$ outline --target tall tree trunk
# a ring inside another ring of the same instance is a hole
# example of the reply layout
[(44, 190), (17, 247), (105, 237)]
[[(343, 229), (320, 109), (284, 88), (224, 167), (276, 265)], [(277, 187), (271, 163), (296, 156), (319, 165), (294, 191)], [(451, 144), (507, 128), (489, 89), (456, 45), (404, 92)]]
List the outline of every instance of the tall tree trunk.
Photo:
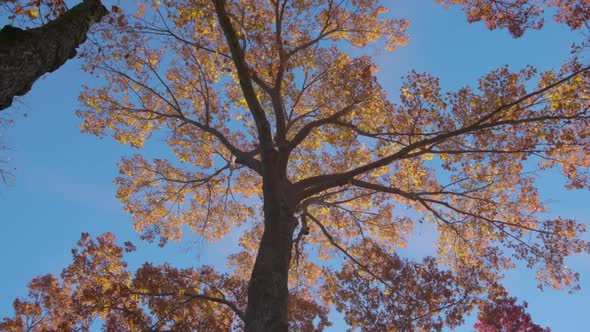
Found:
[(297, 220), (294, 216), (294, 206), (289, 183), (279, 173), (275, 163), (264, 163), (267, 168), (264, 172), (263, 187), (264, 209), (264, 230), (249, 284), (248, 295), (248, 301), (245, 318), (246, 332), (287, 332), (289, 327), (288, 314), (288, 279), (292, 248), (293, 234), (297, 224)]
[(92, 25), (100, 20), (108, 11), (99, 0), (85, 0), (60, 17), (38, 28), (24, 30), (7, 25), (0, 31), (0, 111), (12, 105), (13, 97), (24, 95), (30, 90), (33, 83), (45, 73), (54, 71), (76, 55), (76, 48), (85, 41), (88, 31)]

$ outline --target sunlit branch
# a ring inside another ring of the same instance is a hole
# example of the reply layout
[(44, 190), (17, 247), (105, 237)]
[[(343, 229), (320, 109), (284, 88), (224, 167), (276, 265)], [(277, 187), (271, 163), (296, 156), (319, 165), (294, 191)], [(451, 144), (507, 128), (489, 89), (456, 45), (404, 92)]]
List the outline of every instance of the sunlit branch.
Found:
[(319, 82), (327, 75), (328, 71), (327, 68), (321, 71), (310, 77), (306, 68), (305, 73), (303, 81), (301, 85), (299, 92), (295, 98), (293, 104), (290, 106), (291, 110), (288, 121), (287, 130), (289, 131), (292, 126), (297, 122), (302, 119), (319, 110), (320, 106), (317, 106), (313, 109), (309, 111), (299, 115), (294, 118), (293, 117), (298, 104), (300, 103), (306, 91), (314, 85)]
[(511, 103), (499, 107), (474, 123), (465, 127), (442, 133), (433, 137), (423, 139), (403, 147), (393, 154), (363, 165), (343, 173), (316, 176), (301, 180), (294, 184), (298, 191), (298, 196), (301, 200), (333, 187), (343, 185), (356, 176), (388, 165), (395, 161), (404, 159), (410, 156), (416, 156), (412, 152), (419, 150), (418, 154), (426, 153), (433, 145), (437, 145), (449, 139), (485, 129), (490, 129), (505, 126), (512, 126), (535, 122), (554, 121), (590, 118), (586, 110), (570, 115), (549, 115), (511, 120), (502, 120), (489, 122), (485, 122), (502, 111), (510, 108), (528, 99), (541, 94), (556, 86), (562, 84), (573, 77), (590, 69), (590, 67), (586, 67), (548, 86), (524, 96)]
[(211, 297), (203, 294), (193, 293), (190, 289), (186, 294), (189, 296), (193, 299), (201, 299), (226, 305), (228, 307), (243, 321), (245, 321), (245, 314), (232, 302), (224, 298)]
[(382, 284), (388, 288), (394, 291), (407, 300), (408, 298), (403, 294), (396, 290), (396, 289), (374, 273), (373, 273), (369, 267), (359, 261), (353, 256), (344, 248), (336, 242), (332, 236), (321, 222), (307, 211), (303, 213), (312, 220), (321, 230), (324, 235), (332, 245), (340, 251), (347, 257), (364, 271), (366, 272)]
[(396, 188), (384, 186), (364, 181), (353, 179), (350, 184), (359, 187), (374, 190), (380, 192), (384, 192), (398, 195), (403, 197), (412, 201), (417, 201), (423, 205), (426, 209), (430, 211), (440, 220), (446, 223), (450, 227), (451, 227), (456, 234), (467, 243), (468, 242), (454, 225), (452, 221), (448, 220), (442, 216), (439, 212), (431, 208), (429, 205), (425, 204), (418, 194), (414, 193), (409, 193)]
[[(42, 313), (44, 314), (40, 315), (35, 321), (35, 316), (32, 317), (28, 315), (24, 315), (26, 316), (26, 321), (25, 326), (27, 326), (27, 332), (34, 331), (34, 328), (43, 322), (43, 321), (48, 315), (47, 311)], [(37, 299), (36, 304), (39, 305), (39, 301)]]
[(307, 124), (288, 142), (289, 150), (293, 150), (295, 148), (310, 134), (312, 130), (321, 126), (325, 124), (330, 123), (344, 116), (352, 111), (358, 107), (361, 102), (360, 101), (349, 105), (345, 107), (331, 115), (325, 118), (316, 120), (311, 122)]
[[(424, 197), (422, 196), (431, 196), (445, 194), (464, 196), (463, 194), (455, 192), (435, 192), (409, 193), (397, 188), (389, 187), (384, 186), (359, 180), (354, 179), (349, 182), (356, 186), (381, 192), (384, 192), (399, 195), (408, 199), (419, 202), (426, 208), (432, 212), (437, 212), (432, 209), (428, 203), (432, 203), (443, 206), (462, 215), (468, 216), (494, 224), (501, 224), (543, 234), (554, 235), (559, 235), (553, 233), (506, 221), (498, 220), (493, 219), (467, 211), (458, 208), (445, 201)], [(484, 200), (484, 201), (495, 205), (499, 205), (495, 202)], [(468, 196), (465, 198), (473, 199), (477, 199), (472, 197)], [(444, 219), (437, 213), (436, 217)]]
[[(287, 129), (290, 130), (293, 125), (297, 122), (307, 117), (309, 117), (316, 113), (320, 110), (321, 106), (317, 106), (295, 117), (294, 119), (290, 119), (289, 122)], [(293, 113), (292, 115), (291, 113), (291, 118), (292, 118)]]
[[(474, 179), (468, 176), (457, 178), (457, 179), (441, 187), (439, 191), (444, 191), (447, 189), (467, 181), (473, 181)], [(480, 175), (484, 178), (492, 178), (509, 175), (514, 175), (514, 173), (508, 172), (496, 172)], [(540, 169), (535, 169), (528, 171), (518, 173), (521, 175), (529, 175), (537, 173)], [(465, 191), (462, 193), (469, 193), (474, 192), (479, 189), (478, 187)], [(437, 192), (416, 192), (416, 194), (434, 194)], [(486, 186), (480, 189), (487, 188)]]
[(295, 111), (300, 103), (305, 92), (313, 85), (321, 80), (327, 71), (325, 70), (310, 78), (308, 73), (306, 69), (304, 75), (299, 91), (293, 101), (291, 107), (290, 105), (291, 110), (288, 117), (287, 130), (288, 132), (292, 126), (292, 125), (309, 114), (315, 112), (318, 108), (300, 115), (294, 118)]
[(337, 120), (332, 122), (330, 124), (347, 128), (360, 135), (371, 138), (386, 141), (399, 142), (389, 138), (383, 137), (384, 136), (407, 136), (411, 137), (420, 136), (432, 136), (437, 135), (443, 133), (442, 131), (424, 132), (426, 133), (420, 132), (370, 132), (360, 129), (358, 126), (351, 123)]
[(169, 114), (146, 110), (142, 111), (149, 112), (170, 118), (175, 118), (181, 121), (192, 125), (214, 136), (236, 157), (236, 163), (242, 164), (247, 166), (261, 175), (262, 168), (260, 162), (252, 157), (251, 153), (244, 152), (229, 141), (225, 135), (215, 128), (195, 120), (187, 117), (177, 104), (170, 101), (153, 88), (121, 71), (118, 70), (112, 67), (105, 67), (105, 69), (123, 77), (133, 83), (151, 92), (167, 104), (176, 111), (176, 114)]
[(524, 102), (529, 99), (543, 95), (546, 92), (568, 81), (578, 75), (589, 70), (590, 70), (590, 66), (587, 66), (576, 71), (559, 80), (540, 89), (527, 94), (507, 104), (505, 104), (499, 107), (485, 116), (481, 118), (471, 126), (476, 126), (481, 124), (488, 120), (492, 119), (494, 116), (500, 113)]
[(431, 310), (419, 316), (414, 317), (410, 317), (410, 320), (406, 323), (402, 325), (402, 327), (406, 326), (410, 327), (412, 322), (417, 321), (421, 319), (429, 316), (435, 313), (440, 312), (444, 310), (452, 307), (469, 300), (469, 297), (467, 292), (465, 292), (462, 299), (446, 304)]
[(588, 165), (575, 163), (570, 161), (564, 160), (558, 158), (550, 157), (549, 156), (536, 153), (533, 153), (533, 155), (537, 156), (540, 158), (565, 165), (570, 165), (580, 167), (588, 167)]
[[(290, 50), (286, 54), (286, 60), (298, 53), (320, 43), (320, 42), (328, 37), (333, 34), (339, 32), (361, 32), (374, 33), (375, 31), (356, 29), (357, 30), (350, 29), (346, 29), (342, 28), (342, 24), (351, 19), (354, 15), (358, 13), (358, 9), (354, 10), (346, 17), (340, 22), (334, 22), (330, 19), (332, 19), (331, 12), (341, 7), (341, 4), (345, 1), (340, 1), (338, 4), (334, 5), (334, 1), (330, 0), (328, 2), (328, 7), (326, 11), (326, 18), (321, 29), (316, 37)], [(334, 28), (330, 29), (331, 22), (335, 24)], [(344, 42), (350, 42), (349, 40), (345, 39)]]
[(231, 168), (231, 164), (228, 163), (224, 166), (218, 169), (213, 173), (204, 177), (195, 179), (188, 179), (186, 180), (170, 178), (163, 173), (157, 170), (149, 169), (160, 177), (160, 178), (156, 180), (163, 180), (167, 182), (179, 183), (184, 184), (194, 184), (198, 185), (203, 184), (208, 182), (224, 171)]
[(177, 110), (177, 105), (174, 104), (167, 98), (155, 89), (136, 79), (124, 72), (111, 66), (106, 65), (103, 67), (97, 67), (106, 71), (123, 77), (129, 81), (147, 90), (152, 93), (169, 106), (173, 109)]
[(537, 155), (540, 153), (551, 151), (549, 150), (544, 150), (530, 149), (525, 148), (521, 149), (510, 150), (492, 149), (470, 149), (460, 150), (462, 149), (454, 150), (451, 149), (447, 150), (435, 150), (429, 149), (427, 153), (434, 154), (450, 155), (457, 154), (529, 154), (533, 155), (533, 154)]
[(367, 266), (361, 263), (344, 248), (340, 245), (339, 245), (328, 231), (320, 221), (312, 215), (309, 212), (305, 211), (305, 215), (311, 219), (321, 230), (324, 235), (332, 245), (340, 251), (358, 266), (385, 285), (389, 285), (379, 277), (374, 274)]
[(378, 192), (382, 192), (394, 194), (410, 199), (416, 198), (416, 194), (412, 193), (408, 193), (399, 189), (391, 187), (388, 187), (368, 182), (355, 179), (351, 179), (350, 184), (361, 188), (370, 189)]
[(337, 28), (332, 29), (328, 30), (330, 23), (330, 12), (332, 8), (333, 1), (329, 1), (329, 6), (327, 10), (326, 9), (327, 15), (322, 28), (318, 34), (315, 38), (296, 47), (287, 52), (286, 56), (286, 60), (298, 53), (318, 43), (329, 35), (333, 33), (337, 32)]
[(180, 36), (171, 29), (162, 13), (158, 7), (156, 7), (155, 10), (165, 27), (160, 27), (142, 18), (137, 19), (146, 25), (139, 28), (135, 27), (130, 29), (135, 32), (140, 33), (153, 34), (155, 35), (168, 36), (172, 37), (178, 41), (192, 47), (217, 55), (219, 55), (226, 58), (231, 59), (231, 56), (223, 53), (218, 50), (212, 49), (201, 44), (187, 39), (181, 36)]
[(445, 201), (438, 200), (427, 198), (417, 198), (417, 201), (428, 202), (443, 206), (453, 211), (463, 215), (472, 217), (481, 220), (485, 221), (492, 224), (500, 224), (512, 227), (514, 227), (533, 232), (545, 234), (550, 235), (560, 235), (554, 233), (539, 229), (532, 228), (525, 225), (513, 223), (511, 222), (493, 219), (467, 211), (458, 208)]
[(328, 192), (328, 191), (322, 193), (316, 196), (307, 198), (299, 203), (297, 209), (299, 211), (304, 211), (310, 206), (314, 204), (321, 204), (326, 199), (333, 196), (343, 193), (347, 192), (349, 188), (339, 188), (336, 190), (332, 191)]
[(270, 124), (258, 99), (255, 90), (253, 86), (249, 67), (246, 61), (244, 52), (239, 43), (239, 38), (231, 23), (231, 21), (225, 8), (225, 0), (213, 0), (218, 18), (219, 23), (224, 33), (238, 76), (239, 82), (242, 92), (257, 128), (259, 141), (263, 154), (267, 153), (273, 150), (273, 144)]
[(198, 299), (204, 300), (217, 303), (222, 304), (226, 306), (232, 310), (243, 322), (245, 318), (244, 313), (240, 310), (236, 304), (228, 300), (224, 297), (214, 297), (199, 293), (197, 293), (191, 289), (187, 289), (182, 292), (176, 293), (157, 293), (135, 292), (131, 292), (131, 294), (143, 296), (160, 297), (168, 296), (172, 297), (183, 296), (188, 296), (188, 301), (192, 301)]
[(333, 208), (344, 211), (348, 215), (349, 215), (353, 223), (358, 229), (360, 238), (364, 241), (366, 241), (365, 232), (363, 225), (366, 224), (372, 225), (376, 227), (380, 227), (381, 225), (377, 223), (369, 221), (369, 220), (361, 218), (358, 214), (365, 214), (375, 216), (379, 215), (374, 213), (368, 212), (361, 212), (345, 208), (339, 205), (334, 205)]
[(157, 321), (153, 324), (151, 325), (150, 330), (150, 331), (157, 332), (166, 332), (166, 330), (160, 330), (156, 329), (156, 327), (165, 322), (168, 316), (169, 317), (170, 316), (175, 312), (180, 309), (185, 305), (193, 301), (193, 299), (190, 299), (190, 298), (175, 304), (176, 305), (165, 314)]
[(344, 204), (352, 202), (358, 199), (369, 197), (375, 194), (377, 192), (364, 192), (360, 194), (353, 197), (335, 201), (329, 201), (322, 200), (322, 202), (323, 202), (334, 205)]
[(194, 61), (195, 65), (198, 67), (200, 79), (198, 88), (193, 85), (193, 80), (189, 79), (185, 79), (195, 90), (199, 94), (200, 94), (204, 101), (205, 121), (205, 126), (210, 126), (211, 118), (210, 90), (207, 76), (202, 64), (197, 58), (193, 52), (189, 51), (188, 53)]
[(123, 307), (108, 305), (102, 305), (96, 304), (98, 305), (86, 306), (85, 305), (85, 309), (88, 309), (92, 311), (95, 310), (102, 310), (106, 309), (111, 310), (116, 310), (121, 311), (135, 318), (137, 322), (142, 323), (140, 324), (144, 326), (149, 330), (147, 331), (152, 331), (150, 325), (144, 321), (144, 320), (138, 313), (131, 310), (127, 308)]

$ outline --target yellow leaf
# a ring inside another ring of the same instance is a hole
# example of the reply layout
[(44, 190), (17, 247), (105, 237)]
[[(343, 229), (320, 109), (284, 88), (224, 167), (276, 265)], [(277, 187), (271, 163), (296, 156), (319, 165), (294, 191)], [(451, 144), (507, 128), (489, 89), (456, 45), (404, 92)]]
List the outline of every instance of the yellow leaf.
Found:
[(37, 18), (39, 16), (39, 12), (37, 10), (27, 9), (25, 12), (26, 15), (33, 19)]

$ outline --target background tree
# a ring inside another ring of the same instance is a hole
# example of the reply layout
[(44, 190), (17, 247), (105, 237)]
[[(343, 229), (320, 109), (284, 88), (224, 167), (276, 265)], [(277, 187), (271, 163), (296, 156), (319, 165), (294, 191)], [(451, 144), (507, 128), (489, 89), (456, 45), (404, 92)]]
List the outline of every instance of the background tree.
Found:
[[(575, 289), (578, 276), (563, 265), (566, 256), (588, 250), (588, 244), (576, 238), (584, 226), (562, 218), (545, 220), (534, 182), (540, 171), (560, 166), (573, 189), (588, 187), (588, 69), (579, 58), (568, 61), (559, 69), (541, 73), (530, 67), (517, 72), (502, 67), (481, 78), (478, 87), (443, 93), (436, 78), (424, 73), (409, 73), (402, 88), (399, 105), (388, 100), (373, 75), (377, 67), (368, 56), (352, 57), (344, 51), (379, 41), (387, 50), (406, 42), (404, 20), (386, 19), (377, 1), (227, 1), (145, 3), (136, 19), (116, 12), (115, 24), (100, 30), (101, 46), (87, 48), (88, 69), (105, 79), (104, 87), (90, 87), (81, 97), (85, 131), (101, 135), (112, 134), (117, 140), (141, 148), (149, 136), (165, 137), (176, 157), (149, 161), (140, 154), (122, 160), (118, 195), (134, 218), (136, 228), (149, 240), (178, 240), (187, 229), (213, 242), (240, 226), (242, 251), (230, 257), (230, 274), (225, 277), (206, 268), (186, 270), (146, 265), (131, 275), (120, 260), (122, 251), (108, 234), (94, 241), (83, 237), (73, 263), (61, 276), (36, 279), (31, 285), (31, 301), (16, 302), (17, 317), (5, 320), (5, 327), (29, 323), (32, 316), (47, 324), (82, 323), (91, 316), (108, 317), (109, 328), (133, 330), (138, 324), (152, 330), (189, 330), (212, 318), (223, 327), (244, 325), (248, 331), (285, 331), (290, 321), (295, 328), (322, 330), (330, 303), (344, 313), (347, 324), (372, 330), (442, 329), (443, 325), (456, 326), (481, 298), (502, 296), (501, 274), (518, 259), (537, 269), (540, 285)], [(398, 257), (396, 249), (405, 245), (417, 221), (434, 223), (439, 234), (438, 257), (412, 262)], [(59, 306), (78, 316), (62, 318), (53, 299), (63, 299)], [(487, 2), (477, 1), (470, 8), (483, 8), (481, 18), (488, 20)], [(530, 21), (516, 21), (516, 25), (526, 28)], [(248, 296), (231, 295), (242, 288)], [(409, 208), (422, 216), (404, 213)]]
[(516, 304), (516, 298), (512, 297), (504, 297), (492, 302), (487, 302), (483, 304), (478, 316), (478, 320), (473, 327), (479, 332), (515, 332), (519, 331), (524, 332), (550, 332), (550, 328), (545, 328), (533, 323), (531, 316), (525, 311), (528, 306), (527, 301), (520, 305)]
[[(36, 80), (46, 73), (54, 71), (76, 55), (76, 48), (86, 40), (87, 33), (92, 25), (100, 20), (107, 12), (106, 8), (101, 4), (100, 0), (85, 0), (81, 3), (66, 11), (64, 2), (60, 0), (47, 1), (49, 10), (45, 17), (55, 19), (37, 28), (24, 30), (10, 25), (4, 26), (0, 32), (0, 110), (10, 107), (14, 96), (22, 96), (29, 91)], [(35, 6), (32, 1), (27, 7), (14, 1), (3, 0), (1, 4), (12, 12), (11, 18), (16, 18), (16, 15), (26, 15), (32, 18), (38, 18), (40, 1), (37, 1)]]

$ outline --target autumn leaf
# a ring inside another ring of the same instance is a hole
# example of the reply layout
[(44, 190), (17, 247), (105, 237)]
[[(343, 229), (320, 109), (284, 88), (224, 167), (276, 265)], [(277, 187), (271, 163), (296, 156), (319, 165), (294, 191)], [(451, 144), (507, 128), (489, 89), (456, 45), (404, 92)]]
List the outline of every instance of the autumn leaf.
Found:
[(32, 9), (27, 9), (26, 11), (25, 9), (25, 14), (31, 18), (33, 19), (38, 17), (39, 15), (39, 14), (38, 10)]

